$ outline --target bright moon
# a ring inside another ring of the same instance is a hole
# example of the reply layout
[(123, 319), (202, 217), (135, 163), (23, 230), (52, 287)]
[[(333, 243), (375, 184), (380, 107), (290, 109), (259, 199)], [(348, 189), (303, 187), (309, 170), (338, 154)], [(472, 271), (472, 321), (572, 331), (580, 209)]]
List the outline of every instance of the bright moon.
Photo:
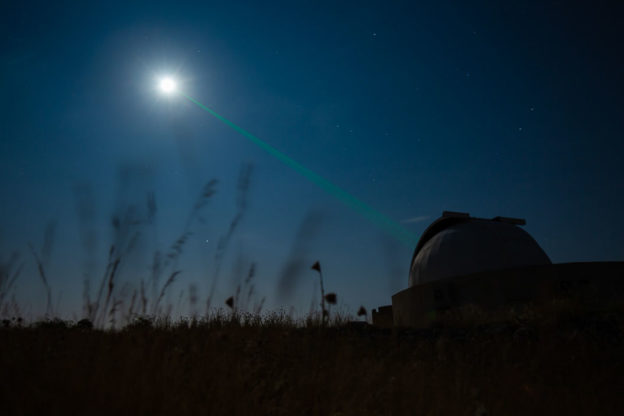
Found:
[(159, 88), (163, 93), (167, 94), (171, 94), (176, 91), (177, 87), (177, 85), (174, 79), (169, 77), (164, 77), (166, 78), (162, 78), (159, 82)]

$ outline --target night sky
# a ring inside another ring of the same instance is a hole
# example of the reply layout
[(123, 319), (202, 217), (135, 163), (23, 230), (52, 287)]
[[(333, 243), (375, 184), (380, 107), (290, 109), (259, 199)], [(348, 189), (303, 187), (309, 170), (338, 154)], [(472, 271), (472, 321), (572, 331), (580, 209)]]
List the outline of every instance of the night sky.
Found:
[[(293, 306), (298, 313), (306, 313), (318, 288), (318, 275), (308, 267), (318, 259), (323, 267), (326, 290), (337, 292), (340, 308), (349, 311), (389, 304), (391, 295), (407, 286), (409, 264), (414, 247), (404, 245), (344, 204), (183, 97), (165, 97), (156, 91), (156, 78), (168, 73), (179, 79), (181, 90), (419, 235), (443, 210), (464, 211), (480, 217), (504, 216), (526, 218), (526, 228), (554, 262), (624, 260), (624, 84), (621, 66), (624, 8), (595, 1), (580, 7), (569, 2), (317, 2), (199, 2), (195, 4), (156, 4), (152, 2), (13, 2), (0, 6), (0, 109), (0, 257), (5, 263), (15, 251), (25, 265), (15, 292), (26, 315), (43, 314), (46, 298), (29, 243), (45, 265), (58, 314), (80, 316), (85, 278), (90, 277), (92, 295), (102, 276), (111, 244), (125, 245), (116, 295), (127, 298), (149, 274), (154, 252), (166, 253), (185, 230), (191, 233), (176, 266), (181, 272), (166, 299), (185, 314), (190, 284), (195, 283), (203, 300), (208, 295), (223, 252), (213, 304), (220, 307), (255, 262), (257, 299), (266, 296), (265, 310)], [(216, 192), (190, 221), (189, 216), (205, 183), (217, 178)], [(247, 205), (240, 211), (240, 172), (248, 172)], [(228, 231), (238, 212), (243, 213), (228, 239)]]

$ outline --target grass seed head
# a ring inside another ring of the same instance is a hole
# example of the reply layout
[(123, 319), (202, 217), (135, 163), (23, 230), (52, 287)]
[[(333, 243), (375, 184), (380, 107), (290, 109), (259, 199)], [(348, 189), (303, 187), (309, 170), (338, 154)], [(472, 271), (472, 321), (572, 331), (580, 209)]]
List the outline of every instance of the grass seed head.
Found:
[(332, 305), (336, 304), (337, 300), (337, 295), (334, 293), (329, 293), (325, 295), (325, 298), (326, 302)]

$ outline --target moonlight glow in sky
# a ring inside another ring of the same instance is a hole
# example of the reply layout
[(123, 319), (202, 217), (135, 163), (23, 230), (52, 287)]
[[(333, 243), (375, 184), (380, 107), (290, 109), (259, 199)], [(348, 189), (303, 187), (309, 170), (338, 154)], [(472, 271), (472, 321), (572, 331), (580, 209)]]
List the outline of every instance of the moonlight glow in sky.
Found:
[(159, 79), (158, 86), (159, 90), (163, 93), (169, 95), (174, 93), (178, 91), (178, 86), (176, 80), (171, 77), (167, 76)]
[[(624, 84), (621, 72), (624, 3), (612, 2), (596, 7), (568, 2), (439, 1), (199, 2), (192, 4), (114, 1), (62, 7), (53, 2), (11, 2), (0, 12), (0, 264), (24, 265), (14, 292), (22, 308), (35, 316), (45, 312), (47, 295), (28, 244), (34, 248), (45, 268), (54, 305), (66, 316), (82, 311), (86, 280), (93, 299), (107, 267), (111, 245), (120, 258), (114, 298), (129, 303), (135, 290), (162, 286), (172, 271), (180, 271), (161, 302), (189, 314), (191, 296), (202, 306), (211, 292), (213, 305), (221, 307), (253, 270), (253, 304), (266, 297), (265, 308), (292, 307), (303, 314), (319, 302), (318, 276), (309, 267), (320, 260), (326, 291), (338, 293), (338, 307), (352, 311), (389, 304), (392, 294), (406, 287), (413, 247), (400, 243), (347, 206), (373, 207), (417, 237), (443, 210), (466, 212), (478, 217), (508, 216), (527, 219), (526, 228), (554, 262), (624, 260)], [(188, 92), (241, 129), (232, 128), (181, 97)], [(256, 147), (240, 138), (242, 127), (267, 143)], [(283, 155), (305, 167), (298, 174)], [(159, 275), (154, 270), (165, 263), (171, 268)]]

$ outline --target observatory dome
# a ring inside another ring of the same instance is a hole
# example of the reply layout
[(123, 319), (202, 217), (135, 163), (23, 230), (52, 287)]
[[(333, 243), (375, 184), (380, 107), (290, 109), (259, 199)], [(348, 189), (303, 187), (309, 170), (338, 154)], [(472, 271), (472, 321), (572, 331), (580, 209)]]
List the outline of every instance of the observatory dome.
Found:
[(527, 223), (521, 219), (498, 217), (491, 219), (474, 218), (464, 213), (444, 212), (442, 217), (432, 223), (424, 232), (413, 255), (409, 277), (409, 286), (452, 277), (487, 271), (508, 269), (525, 266), (552, 264), (550, 259), (534, 239), (519, 226)]

